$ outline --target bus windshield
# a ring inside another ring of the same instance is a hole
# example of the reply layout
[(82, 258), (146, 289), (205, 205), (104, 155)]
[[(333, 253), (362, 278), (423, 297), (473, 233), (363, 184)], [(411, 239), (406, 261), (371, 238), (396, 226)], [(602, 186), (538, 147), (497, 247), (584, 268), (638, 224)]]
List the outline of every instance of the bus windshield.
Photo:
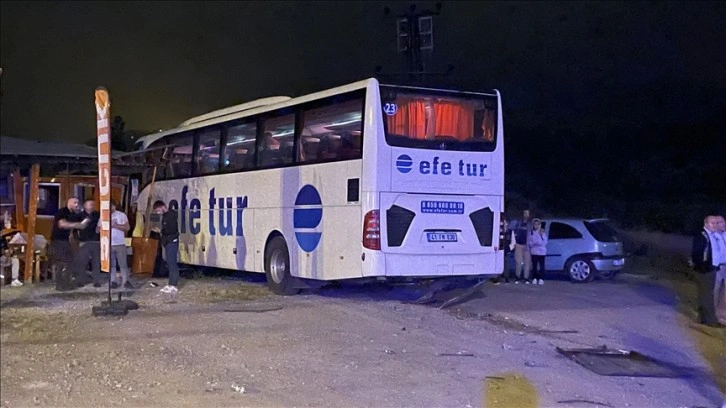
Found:
[(384, 126), (386, 130), (386, 142), (392, 146), (426, 149), (470, 151), (492, 151), (496, 148), (497, 100), (495, 96), (464, 94), (382, 86), (381, 93)]

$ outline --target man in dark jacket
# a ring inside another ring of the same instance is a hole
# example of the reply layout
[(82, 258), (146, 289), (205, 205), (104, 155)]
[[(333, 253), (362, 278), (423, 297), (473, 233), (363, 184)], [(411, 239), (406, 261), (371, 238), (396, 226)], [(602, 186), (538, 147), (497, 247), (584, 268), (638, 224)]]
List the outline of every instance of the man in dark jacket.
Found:
[(715, 312), (714, 295), (714, 286), (716, 273), (719, 267), (714, 257), (713, 234), (716, 234), (717, 220), (715, 216), (709, 215), (704, 220), (704, 227), (694, 236), (692, 250), (691, 258), (694, 269), (698, 287), (698, 322), (702, 324), (714, 327), (722, 327), (719, 323)]
[(530, 221), (530, 210), (524, 210), (521, 219), (515, 220), (509, 224), (509, 229), (508, 234), (514, 234), (515, 277), (516, 277), (515, 283), (519, 283), (523, 279), (525, 283), (530, 283), (531, 255), (529, 251), (528, 240), (529, 234), (532, 230), (532, 225)]
[(72, 280), (72, 276), (74, 259), (74, 250), (70, 241), (71, 234), (76, 231), (85, 228), (88, 222), (79, 214), (79, 201), (76, 197), (72, 197), (67, 200), (66, 206), (60, 209), (55, 216), (52, 230), (50, 247), (48, 251), (48, 255), (51, 262), (55, 266), (57, 276), (54, 276), (56, 283), (56, 290), (63, 291), (71, 290), (83, 285), (80, 282)]
[(163, 201), (156, 201), (153, 205), (153, 211), (157, 214), (161, 215), (160, 227), (154, 228), (154, 231), (160, 234), (160, 244), (163, 249), (163, 255), (169, 271), (169, 284), (162, 288), (160, 292), (176, 295), (178, 291), (177, 287), (179, 279), (178, 257), (179, 245), (178, 213), (174, 210), (169, 210)]
[(76, 254), (75, 265), (76, 278), (81, 282), (87, 282), (87, 277), (86, 272), (90, 259), (93, 283), (93, 287), (101, 287), (100, 256), (100, 227), (99, 223), (100, 217), (100, 213), (95, 210), (95, 202), (92, 200), (86, 200), (83, 205), (84, 209), (82, 216), (86, 221), (84, 227), (78, 230), (78, 235), (79, 247)]

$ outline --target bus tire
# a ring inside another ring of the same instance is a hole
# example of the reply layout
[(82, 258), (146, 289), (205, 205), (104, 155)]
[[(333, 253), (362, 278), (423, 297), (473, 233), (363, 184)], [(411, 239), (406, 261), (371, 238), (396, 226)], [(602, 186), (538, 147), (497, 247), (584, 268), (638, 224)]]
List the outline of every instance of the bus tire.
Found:
[(290, 273), (290, 258), (288, 249), (284, 238), (278, 235), (272, 238), (268, 243), (265, 250), (264, 264), (268, 287), (274, 293), (280, 295), (293, 295), (299, 292), (299, 289), (295, 288), (295, 282)]

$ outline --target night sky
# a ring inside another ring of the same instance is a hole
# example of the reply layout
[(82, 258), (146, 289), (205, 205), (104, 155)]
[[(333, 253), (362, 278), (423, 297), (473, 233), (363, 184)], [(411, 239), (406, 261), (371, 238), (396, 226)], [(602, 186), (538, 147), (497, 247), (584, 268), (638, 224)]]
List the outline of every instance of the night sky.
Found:
[[(404, 70), (403, 59), (396, 51), (395, 16), (382, 13), (387, 5), (395, 15), (406, 10), (409, 2), (266, 2), (262, 3), (166, 2), (1, 2), (2, 135), (81, 142), (94, 137), (93, 89), (104, 84), (111, 92), (113, 114), (123, 116), (127, 130), (169, 129), (191, 116), (261, 97), (276, 95), (300, 95), (372, 76), (378, 64), (388, 73)], [(426, 68), (440, 72), (449, 64), (456, 66), (451, 76), (434, 78), (429, 84), (469, 90), (499, 89), (503, 95), (507, 124), (550, 127), (643, 126), (668, 123), (695, 124), (724, 111), (726, 83), (726, 2), (634, 2), (630, 3), (540, 2), (445, 2), (435, 22), (435, 49)], [(434, 2), (417, 2), (419, 9), (434, 7)]]

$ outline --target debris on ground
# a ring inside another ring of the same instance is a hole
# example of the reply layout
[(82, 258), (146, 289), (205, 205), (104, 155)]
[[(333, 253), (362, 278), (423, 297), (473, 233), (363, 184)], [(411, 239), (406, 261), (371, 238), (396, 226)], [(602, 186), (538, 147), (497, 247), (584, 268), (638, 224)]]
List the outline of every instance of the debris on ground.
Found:
[(223, 312), (241, 312), (258, 313), (262, 313), (272, 311), (282, 310), (284, 306), (278, 305), (241, 304), (239, 305), (231, 305), (225, 308)]
[(588, 400), (580, 399), (573, 399), (571, 400), (566, 400), (556, 401), (560, 404), (577, 404), (577, 403), (594, 405), (599, 406), (614, 408), (613, 405), (606, 403)]
[(439, 356), (449, 356), (468, 357), (472, 357), (476, 356), (472, 353), (464, 351), (459, 351), (455, 353), (440, 353), (436, 355)]

